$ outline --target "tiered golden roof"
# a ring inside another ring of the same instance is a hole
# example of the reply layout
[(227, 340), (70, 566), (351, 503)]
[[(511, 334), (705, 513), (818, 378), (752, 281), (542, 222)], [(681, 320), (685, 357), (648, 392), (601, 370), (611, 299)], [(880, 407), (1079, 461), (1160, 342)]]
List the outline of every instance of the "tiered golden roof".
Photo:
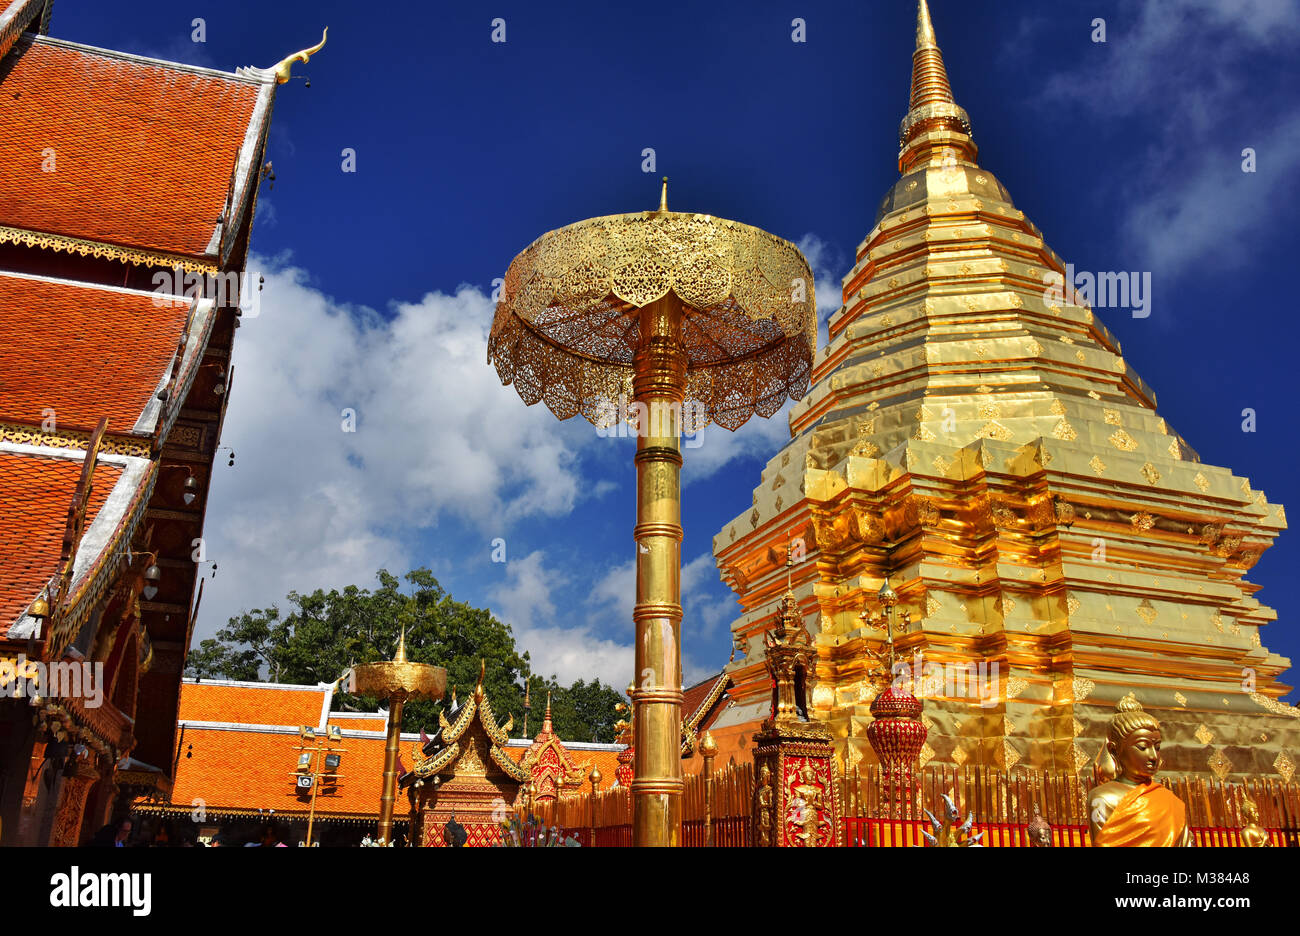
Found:
[(758, 635), (768, 627), (784, 588), (784, 542), (793, 529), (805, 536), (809, 557), (794, 573), (802, 614), (817, 616), (821, 659), (813, 709), (829, 720), (850, 763), (873, 758), (865, 736), (875, 663), (866, 651), (881, 638), (858, 619), (865, 599), (890, 575), (915, 623), (896, 642), (903, 661), (919, 650), (931, 664), (980, 665), (970, 678), (988, 680), (985, 700), (921, 677), (916, 688), (932, 726), (927, 757), (950, 763), (1029, 764), (1071, 770), (1090, 762), (1115, 700), (1131, 691), (1167, 725), (1165, 754), (1172, 770), (1286, 775), (1295, 755), (1297, 710), (1276, 700), (1289, 689), (1276, 678), (1290, 663), (1262, 647), (1258, 630), (1275, 618), (1243, 577), (1286, 524), (1283, 510), (1228, 469), (1206, 465), (1156, 411), (1156, 395), (1126, 363), (1118, 341), (1071, 289), (1048, 290), (1065, 266), (992, 173), (978, 165), (968, 116), (955, 102), (925, 2), (920, 0), (909, 109), (900, 129), (900, 180), (890, 189), (843, 285), (843, 307), (829, 319), (829, 344), (818, 354), (811, 391), (791, 412), (792, 439), (767, 465), (749, 510), (714, 538), (715, 558), (745, 610), (733, 627), (751, 655), (734, 665), (733, 720), (757, 715), (767, 689)]

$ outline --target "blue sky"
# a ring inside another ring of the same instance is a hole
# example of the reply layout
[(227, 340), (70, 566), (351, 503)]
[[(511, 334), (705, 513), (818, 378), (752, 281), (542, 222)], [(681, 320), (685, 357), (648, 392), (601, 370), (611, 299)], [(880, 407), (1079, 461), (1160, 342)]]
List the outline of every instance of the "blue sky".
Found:
[[(592, 427), (525, 407), (483, 362), (492, 280), (538, 234), (586, 217), (654, 207), (659, 174), (672, 177), (670, 207), (740, 219), (802, 244), (818, 273), (819, 304), (827, 315), (881, 197), (896, 178), (896, 128), (906, 109), (915, 13), (913, 1), (624, 5), (551, 3), (389, 5), (141, 0), (55, 6), (52, 36), (220, 68), (271, 64), (330, 30), (328, 45), (278, 97), (269, 149), (278, 181), (260, 199), (253, 261), (268, 277), (260, 316), (240, 329), (225, 440), (239, 453), (234, 470), (219, 461), (208, 516), (209, 553), (221, 566), (208, 585), (197, 636), (209, 636), (229, 613), (282, 600), (286, 590), (371, 582), (374, 569), (429, 565), (456, 597), (490, 607), (511, 623), (544, 672), (625, 683), (630, 665), (632, 442), (597, 438)], [(931, 0), (932, 15), (958, 102), (969, 111), (981, 155), (1057, 252), (1081, 270), (1150, 270), (1155, 288), (1150, 318), (1101, 315), (1124, 344), (1126, 359), (1158, 393), (1160, 413), (1211, 463), (1230, 467), (1275, 502), (1297, 506), (1296, 305), (1282, 278), (1295, 265), (1300, 126), (1300, 13), (1296, 0), (1154, 0), (979, 3)], [(686, 679), (701, 677), (726, 662), (734, 603), (708, 558), (713, 534), (748, 507), (759, 470), (787, 433), (782, 415), (731, 435), (713, 429), (686, 459)], [(1286, 532), (1249, 576), (1280, 617), (1262, 636), (1271, 649), (1300, 659), (1295, 578), (1300, 537)], [(357, 433), (340, 431), (342, 408), (357, 409)], [(489, 561), (493, 538), (506, 540), (507, 563)], [(492, 18), (506, 19), (506, 43), (491, 43)], [(1258, 172), (1241, 172), (1243, 148), (1256, 149)], [(806, 20), (807, 42), (791, 42), (792, 18)], [(1257, 432), (1240, 431), (1245, 407), (1257, 411)], [(1096, 17), (1106, 19), (1107, 43), (1091, 41)], [(656, 150), (655, 173), (641, 172), (644, 148)], [(206, 42), (191, 41), (194, 17), (205, 19)], [(356, 149), (356, 173), (341, 171), (346, 147)]]

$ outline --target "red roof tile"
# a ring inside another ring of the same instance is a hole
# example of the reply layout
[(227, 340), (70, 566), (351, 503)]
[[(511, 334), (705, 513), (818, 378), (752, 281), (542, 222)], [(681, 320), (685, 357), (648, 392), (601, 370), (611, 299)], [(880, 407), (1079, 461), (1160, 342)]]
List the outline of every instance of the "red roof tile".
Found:
[(39, 16), (45, 0), (0, 0), (0, 56), (5, 54), (25, 29), (36, 29), (39, 25)]
[[(309, 810), (310, 797), (298, 794), (293, 777), (300, 753), (297, 749), (303, 744), (297, 734), (196, 728), (189, 726), (178, 732), (177, 770), (171, 798), (173, 804), (188, 805), (201, 799), (209, 813), (225, 810), (273, 809), (278, 813)], [(377, 815), (380, 803), (385, 743), (384, 738), (344, 738), (340, 746), (343, 750), (338, 782), (322, 785), (316, 800), (316, 813)]]
[(207, 255), (262, 83), (213, 72), (146, 61), (37, 37), (18, 41), (3, 62), (0, 101), (0, 224), (147, 250), (171, 252), (195, 257)]
[(295, 728), (305, 725), (316, 727), (319, 723), (325, 690), (312, 687), (283, 687), (236, 683), (184, 681), (182, 685), (177, 721), (198, 721), (287, 726)]
[(154, 394), (174, 354), (189, 310), (184, 302), (160, 301), (157, 296), (0, 274), (0, 419), (40, 424), (53, 409), (57, 427), (93, 429), (101, 417), (108, 417), (110, 432), (129, 433)]
[[(12, 625), (57, 571), (69, 509), (82, 467), (82, 461), (0, 451), (0, 578), (0, 629)], [(92, 523), (121, 474), (122, 468), (102, 462), (96, 467), (92, 493), (86, 516), (87, 528)]]

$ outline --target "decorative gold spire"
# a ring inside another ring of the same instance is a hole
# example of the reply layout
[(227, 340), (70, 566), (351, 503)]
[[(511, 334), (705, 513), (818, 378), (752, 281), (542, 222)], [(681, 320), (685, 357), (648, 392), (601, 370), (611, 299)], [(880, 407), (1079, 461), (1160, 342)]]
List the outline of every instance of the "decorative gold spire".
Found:
[(664, 176), (662, 180), (661, 198), (658, 210), (661, 211), (668, 211), (667, 199), (668, 177)]
[(292, 65), (296, 63), (308, 63), (310, 56), (320, 51), (326, 43), (328, 27), (324, 28), (321, 41), (315, 46), (296, 52), (277, 63), (271, 70), (274, 74), (277, 84), (284, 84), (290, 80)]
[(403, 625), (401, 632), (397, 649), (393, 662), (398, 663), (408, 663), (405, 642), (405, 628)]
[(909, 108), (914, 109), (926, 104), (936, 102), (955, 103), (941, 53), (938, 47), (926, 0), (919, 0), (916, 35), (916, 47), (914, 52), (911, 91)]
[(549, 690), (547, 693), (547, 701), (544, 716), (544, 721), (543, 730), (551, 728), (552, 721), (551, 710), (551, 694)]
[(908, 112), (900, 126), (900, 171), (907, 172), (926, 161), (959, 160), (973, 163), (977, 149), (970, 137), (970, 125), (967, 113), (956, 104), (936, 37), (926, 0), (918, 0), (916, 37)]

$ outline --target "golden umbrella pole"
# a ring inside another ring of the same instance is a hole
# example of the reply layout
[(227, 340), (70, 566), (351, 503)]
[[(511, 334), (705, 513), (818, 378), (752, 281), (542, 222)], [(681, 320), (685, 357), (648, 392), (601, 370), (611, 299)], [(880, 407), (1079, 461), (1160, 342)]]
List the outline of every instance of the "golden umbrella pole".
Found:
[(392, 842), (392, 827), (398, 776), (398, 762), (402, 717), (405, 698), (405, 693), (399, 689), (389, 699), (390, 708), (385, 753), (382, 790), (378, 828), (378, 838), (386, 843)]
[(799, 399), (807, 391), (817, 335), (812, 273), (795, 246), (753, 227), (711, 216), (667, 211), (666, 186), (659, 210), (589, 219), (545, 234), (517, 256), (508, 269), (489, 340), (488, 357), (504, 384), (513, 384), (527, 405), (542, 401), (562, 420), (580, 414), (603, 428), (628, 417), (628, 397), (637, 416), (637, 542), (633, 711), (635, 747), (633, 838), (636, 845), (679, 845), (681, 807), (681, 647), (680, 560), (682, 536), (679, 471), (684, 408), (693, 431), (709, 420), (734, 431), (753, 415), (772, 416), (786, 399)]
[(682, 406), (685, 394), (687, 361), (681, 342), (682, 304), (672, 292), (639, 310), (641, 343), (633, 363), (634, 402), (644, 404), (647, 424), (638, 434), (637, 450), (636, 597), (634, 610), (636, 686), (633, 694), (636, 746), (631, 790), (634, 797), (633, 841), (635, 845), (680, 845), (682, 777), (679, 744), (682, 701), (680, 651), (682, 612), (680, 601), (681, 542), (680, 449)]
[(446, 669), (429, 664), (407, 661), (404, 629), (393, 660), (353, 666), (353, 691), (359, 695), (388, 700), (390, 705), (378, 828), (378, 839), (385, 844), (391, 844), (393, 817), (398, 777), (398, 759), (403, 707), (407, 700), (441, 698), (446, 686)]

